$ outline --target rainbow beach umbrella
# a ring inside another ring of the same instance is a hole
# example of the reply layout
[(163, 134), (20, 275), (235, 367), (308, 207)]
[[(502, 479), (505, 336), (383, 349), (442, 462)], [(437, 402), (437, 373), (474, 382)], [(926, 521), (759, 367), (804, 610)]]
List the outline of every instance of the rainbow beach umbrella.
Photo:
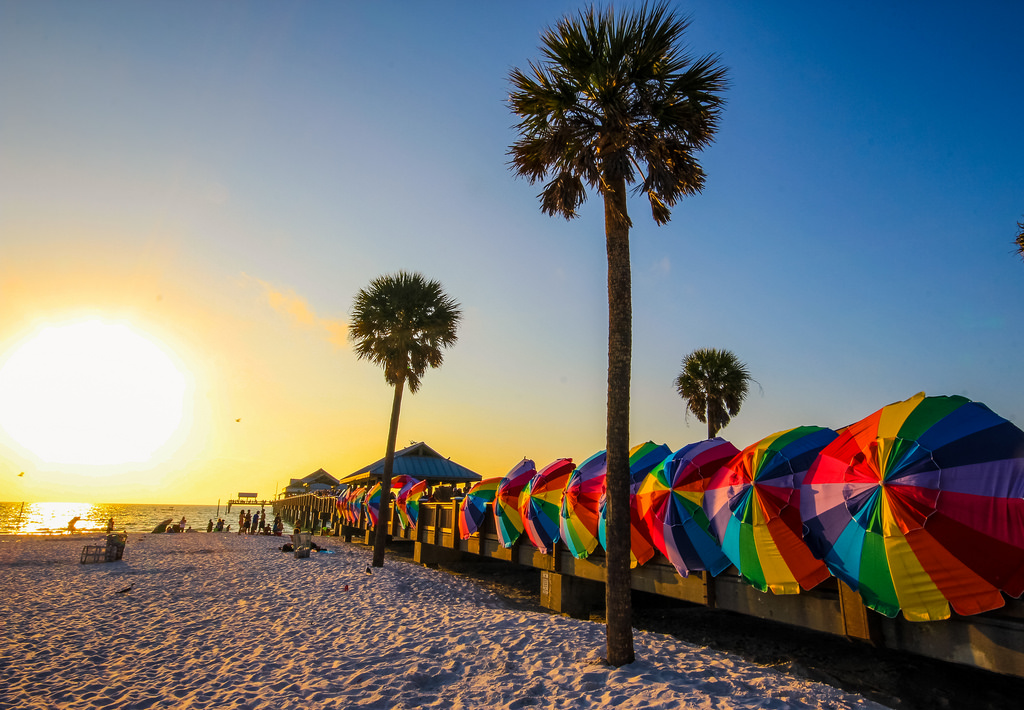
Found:
[(381, 491), (382, 487), (380, 482), (377, 482), (367, 493), (364, 500), (364, 504), (367, 516), (371, 528), (376, 528), (380, 510), (381, 498)]
[(396, 506), (400, 523), (403, 530), (416, 527), (418, 519), (419, 502), (427, 486), (427, 480), (414, 480), (403, 486), (396, 498)]
[(802, 589), (810, 589), (829, 577), (829, 569), (804, 545), (800, 512), (800, 485), (819, 452), (838, 435), (830, 429), (811, 426), (804, 426), (773, 434), (745, 448), (708, 480), (703, 505), (712, 529), (726, 555), (746, 581), (759, 590), (782, 594), (796, 594)]
[[(644, 564), (655, 556), (656, 550), (651, 532), (646, 522), (641, 516), (637, 505), (636, 494), (648, 474), (660, 464), (673, 452), (666, 444), (659, 445), (649, 441), (631, 448), (629, 457), (630, 477), (631, 544), (631, 567), (636, 567)], [(602, 545), (607, 549), (605, 524), (607, 499), (604, 499), (601, 506), (601, 517), (599, 525), (599, 537)]]
[(559, 538), (559, 517), (565, 485), (574, 468), (571, 458), (560, 458), (546, 466), (533, 477), (520, 493), (520, 510), (526, 533), (535, 547), (545, 554), (550, 553)]
[(561, 505), (559, 522), (561, 539), (574, 557), (582, 559), (592, 554), (599, 544), (599, 529), (601, 517), (601, 503), (605, 494), (605, 478), (607, 467), (605, 451), (600, 451), (587, 459), (574, 469), (566, 483)]
[(735, 446), (721, 438), (715, 438), (688, 445), (672, 454), (648, 474), (636, 495), (637, 507), (642, 518), (647, 522), (656, 548), (670, 560), (680, 575), (686, 577), (692, 571), (708, 571), (715, 576), (728, 567), (730, 563), (709, 529), (710, 523), (703, 509), (704, 495), (708, 480), (739, 453)]
[(808, 544), (836, 576), (859, 592), (866, 606), (892, 618), (901, 610), (907, 620), (924, 621), (950, 618), (950, 608), (963, 616), (1003, 607), (1003, 592), (1018, 598), (1024, 590), (1024, 432), (983, 405), (958, 396), (927, 397), (921, 392), (908, 400), (887, 406), (839, 432), (838, 438), (823, 450), (805, 480), (800, 502)]
[(363, 511), (363, 504), (368, 492), (368, 488), (364, 486), (354, 489), (348, 504), (350, 520), (353, 525), (358, 525)]
[(504, 548), (510, 548), (523, 532), (524, 526), (519, 509), (519, 498), (522, 491), (536, 473), (535, 463), (531, 460), (525, 458), (520, 463), (513, 467), (500, 482), (496, 494), (494, 504), (494, 517), (499, 540)]
[(493, 504), (496, 496), (499, 484), (503, 479), (499, 477), (494, 477), (481, 480), (474, 484), (466, 493), (465, 497), (460, 506), (460, 514), (461, 518), (460, 539), (468, 539), (479, 530), (485, 519), (488, 504)]

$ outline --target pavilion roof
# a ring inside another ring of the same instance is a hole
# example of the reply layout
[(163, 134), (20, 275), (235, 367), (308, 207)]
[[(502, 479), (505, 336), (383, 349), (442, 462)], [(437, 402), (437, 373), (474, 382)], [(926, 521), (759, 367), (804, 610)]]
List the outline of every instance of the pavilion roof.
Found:
[[(430, 484), (447, 483), (457, 484), (479, 481), (482, 477), (471, 470), (443, 456), (422, 441), (395, 452), (392, 475), (407, 475), (420, 480), (427, 480)], [(341, 478), (340, 484), (360, 484), (378, 480), (382, 477), (384, 466), (384, 458)]]

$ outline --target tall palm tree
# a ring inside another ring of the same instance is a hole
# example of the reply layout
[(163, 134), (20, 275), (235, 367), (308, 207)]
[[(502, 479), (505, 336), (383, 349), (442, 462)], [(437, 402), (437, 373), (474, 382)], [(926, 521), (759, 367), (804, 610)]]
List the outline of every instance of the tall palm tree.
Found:
[(419, 390), (422, 378), (428, 367), (440, 367), (443, 361), (443, 349), (457, 343), (456, 331), (462, 316), (460, 305), (445, 293), (439, 281), (427, 279), (420, 274), (401, 271), (396, 274), (381, 276), (372, 281), (369, 287), (358, 292), (355, 298), (349, 328), (349, 338), (353, 343), (357, 358), (369, 361), (382, 367), (386, 382), (395, 388), (382, 480), (381, 508), (375, 531), (373, 558), (373, 567), (383, 567), (387, 525), (390, 520), (390, 489), (402, 396), (406, 385), (413, 394)]
[(509, 149), (511, 170), (531, 183), (550, 178), (539, 195), (543, 213), (573, 218), (586, 198), (588, 186), (603, 197), (608, 270), (609, 333), (607, 415), (607, 572), (606, 585), (607, 661), (616, 667), (634, 661), (630, 598), (629, 407), (631, 353), (631, 288), (627, 186), (648, 198), (656, 224), (668, 223), (671, 208), (681, 197), (701, 192), (705, 176), (694, 154), (712, 142), (726, 85), (726, 71), (713, 55), (693, 59), (681, 44), (689, 22), (660, 2), (615, 14), (614, 10), (592, 8), (563, 19), (542, 34), (541, 62), (531, 62), (528, 71), (511, 70), (510, 108), (519, 118), (518, 138)]
[(687, 402), (687, 409), (708, 426), (708, 439), (712, 438), (729, 423), (730, 419), (738, 414), (743, 401), (748, 393), (751, 377), (745, 364), (731, 351), (711, 348), (695, 350), (683, 358), (681, 371), (674, 382), (679, 395)]

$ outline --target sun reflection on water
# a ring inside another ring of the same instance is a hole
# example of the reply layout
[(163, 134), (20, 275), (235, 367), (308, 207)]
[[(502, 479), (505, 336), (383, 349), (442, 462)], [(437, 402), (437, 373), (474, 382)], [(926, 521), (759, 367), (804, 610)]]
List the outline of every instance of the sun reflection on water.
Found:
[[(24, 534), (53, 534), (57, 533), (70, 534), (74, 532), (95, 532), (105, 530), (106, 522), (102, 517), (103, 512), (98, 506), (84, 503), (45, 502), (41, 503), (26, 503), (23, 508), (5, 510), (6, 516), (14, 518), (12, 527)], [(77, 518), (71, 527), (71, 521)]]

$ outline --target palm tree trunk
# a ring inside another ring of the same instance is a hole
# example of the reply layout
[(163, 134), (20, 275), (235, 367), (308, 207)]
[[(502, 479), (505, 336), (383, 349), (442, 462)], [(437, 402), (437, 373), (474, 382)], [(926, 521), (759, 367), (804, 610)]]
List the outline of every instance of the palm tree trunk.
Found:
[(387, 531), (391, 516), (391, 508), (390, 503), (393, 466), (400, 412), (405, 380), (401, 378), (395, 386), (395, 390), (385, 459), (381, 482), (382, 487), (380, 509), (375, 532), (372, 563), (372, 567), (383, 567), (384, 563)]
[(628, 222), (626, 216), (626, 185), (624, 179), (619, 179), (604, 196), (608, 273), (609, 326), (608, 363), (607, 426), (606, 434), (607, 460), (606, 487), (607, 492), (606, 619), (607, 660), (610, 665), (619, 666), (633, 662), (635, 658), (632, 630), (630, 555), (631, 538), (629, 480), (629, 409), (631, 362), (631, 284)]

